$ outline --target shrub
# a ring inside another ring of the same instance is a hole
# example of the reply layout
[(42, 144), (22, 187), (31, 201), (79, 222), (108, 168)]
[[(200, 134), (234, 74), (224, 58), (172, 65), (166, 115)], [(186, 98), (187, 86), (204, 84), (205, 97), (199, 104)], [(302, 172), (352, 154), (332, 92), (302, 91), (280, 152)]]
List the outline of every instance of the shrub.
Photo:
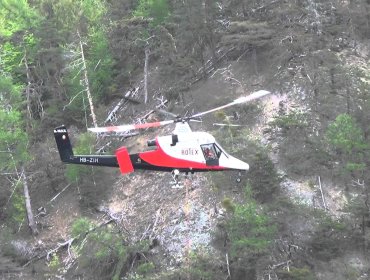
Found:
[(93, 223), (87, 218), (78, 218), (72, 225), (72, 236), (81, 238), (76, 243), (74, 249), (78, 257), (79, 265), (79, 269), (88, 270), (95, 274), (99, 275), (99, 279), (103, 279), (109, 275), (114, 275), (118, 279), (121, 272), (128, 259), (128, 250), (124, 243), (123, 238), (119, 232), (110, 227), (93, 227)]
[(314, 275), (311, 270), (307, 267), (301, 268), (297, 268), (293, 267), (288, 271), (281, 271), (278, 273), (279, 279), (284, 280), (314, 280), (316, 279)]
[(269, 123), (269, 125), (274, 127), (274, 126), (287, 130), (293, 128), (303, 128), (308, 126), (307, 117), (304, 113), (296, 111), (293, 111), (288, 114), (279, 116)]
[(134, 12), (134, 16), (138, 16), (146, 18), (150, 18), (153, 19), (152, 25), (156, 26), (164, 22), (170, 14), (169, 7), (167, 0), (139, 0), (139, 4)]
[(251, 191), (249, 186), (246, 186), (245, 194), (246, 198), (246, 203), (242, 204), (236, 204), (234, 212), (226, 222), (226, 231), (230, 240), (230, 245), (232, 256), (244, 255), (247, 251), (249, 255), (258, 255), (264, 252), (268, 247), (275, 232), (275, 227), (271, 223), (267, 215), (263, 213), (263, 209), (257, 204), (255, 200), (251, 198)]
[(235, 205), (230, 198), (224, 198), (222, 202), (221, 201), (222, 206), (226, 211), (230, 213), (234, 213), (235, 211)]
[(250, 169), (248, 173), (248, 181), (253, 191), (253, 196), (258, 200), (262, 202), (270, 201), (276, 194), (278, 190), (281, 179), (280, 175), (277, 172), (273, 163), (266, 153), (262, 151), (260, 151), (255, 154), (250, 163)]
[(90, 230), (93, 228), (93, 224), (89, 219), (82, 217), (78, 219), (72, 224), (72, 236), (75, 237), (79, 237), (80, 235), (85, 234)]
[(140, 264), (137, 268), (137, 273), (141, 275), (145, 276), (153, 272), (155, 268), (155, 265), (151, 262), (147, 262)]
[(345, 153), (350, 153), (355, 150), (359, 150), (363, 149), (366, 145), (364, 141), (364, 135), (361, 129), (350, 115), (346, 114), (341, 114), (336, 117), (335, 121), (330, 124), (327, 129), (326, 136), (328, 143), (334, 147)]
[(231, 242), (231, 251), (234, 256), (241, 254), (243, 251), (248, 252), (253, 255), (262, 253), (266, 250), (270, 243), (275, 230), (273, 226), (270, 225), (268, 217), (264, 214), (259, 212), (261, 211), (254, 202), (251, 201), (246, 204), (237, 205), (234, 214), (228, 222), (227, 227), (228, 235)]

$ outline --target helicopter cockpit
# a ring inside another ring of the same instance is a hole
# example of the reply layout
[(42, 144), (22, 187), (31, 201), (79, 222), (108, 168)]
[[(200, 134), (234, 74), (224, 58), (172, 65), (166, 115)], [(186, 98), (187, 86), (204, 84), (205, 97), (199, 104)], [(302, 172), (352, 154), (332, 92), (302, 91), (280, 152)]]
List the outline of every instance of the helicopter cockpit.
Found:
[(225, 154), (222, 149), (215, 143), (208, 143), (210, 144), (205, 144), (201, 145), (201, 149), (205, 158), (206, 162), (207, 165), (212, 166), (219, 165), (219, 159), (223, 153), (227, 158), (226, 152)]

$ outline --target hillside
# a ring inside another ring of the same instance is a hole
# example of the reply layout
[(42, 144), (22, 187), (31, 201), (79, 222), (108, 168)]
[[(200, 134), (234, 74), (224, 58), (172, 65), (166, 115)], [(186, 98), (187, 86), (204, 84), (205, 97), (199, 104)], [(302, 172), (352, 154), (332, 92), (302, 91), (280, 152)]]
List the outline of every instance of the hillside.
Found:
[[(369, 1), (271, 0), (188, 1), (166, 0), (112, 1), (96, 0), (77, 2), (65, 0), (42, 0), (30, 1), (2, 0), (0, 7), (0, 121), (3, 129), (0, 135), (0, 274), (3, 279), (228, 279), (343, 280), (370, 279), (369, 243), (370, 239), (369, 177), (370, 55), (370, 5)], [(171, 173), (139, 170), (123, 176), (116, 168), (65, 165), (60, 160), (52, 130), (62, 124), (67, 125), (76, 154), (111, 154), (122, 145), (133, 154), (147, 149), (147, 140), (172, 133), (174, 125), (142, 130), (136, 135), (95, 135), (87, 132), (87, 127), (150, 122), (191, 115), (217, 107), (261, 89), (271, 91), (270, 95), (254, 102), (238, 105), (206, 115), (201, 122), (191, 122), (192, 130), (210, 132), (226, 151), (250, 165), (250, 170), (242, 175), (235, 171), (199, 173), (179, 176), (182, 188), (175, 188)], [(27, 218), (27, 188), (35, 224)]]

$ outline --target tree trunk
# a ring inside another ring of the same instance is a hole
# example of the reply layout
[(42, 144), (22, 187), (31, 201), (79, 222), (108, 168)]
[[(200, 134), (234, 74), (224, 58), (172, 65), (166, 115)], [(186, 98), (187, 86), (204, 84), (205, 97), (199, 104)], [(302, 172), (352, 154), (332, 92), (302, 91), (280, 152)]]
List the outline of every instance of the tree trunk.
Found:
[(144, 93), (145, 97), (144, 98), (144, 102), (147, 103), (148, 95), (148, 91), (147, 87), (148, 81), (148, 70), (149, 52), (149, 47), (150, 46), (146, 45), (145, 50), (145, 55), (144, 72)]
[(77, 33), (79, 37), (79, 41), (81, 52), (81, 56), (83, 63), (84, 80), (85, 86), (86, 91), (89, 103), (90, 109), (94, 127), (95, 127), (99, 126), (97, 125), (96, 114), (95, 116), (93, 101), (90, 90), (88, 76), (85, 58), (84, 55), (84, 53), (82, 41), (79, 32), (77, 32)]
[(33, 235), (37, 235), (38, 233), (37, 227), (35, 222), (31, 206), (31, 202), (29, 193), (27, 179), (25, 173), (24, 167), (22, 167), (21, 174), (23, 183), (24, 191), (25, 204), (27, 213), (28, 223)]
[(126, 255), (124, 253), (121, 255), (119, 255), (118, 263), (117, 263), (114, 273), (114, 277), (113, 275), (112, 280), (119, 280), (120, 278), (121, 273), (126, 261)]
[(27, 107), (27, 115), (29, 119), (27, 123), (28, 123), (31, 128), (31, 121), (34, 117), (33, 118), (33, 113), (32, 102), (35, 102), (37, 106), (37, 113), (41, 119), (44, 115), (43, 105), (42, 103), (40, 94), (37, 91), (37, 86), (33, 81), (29, 64), (28, 63), (27, 55), (27, 51), (28, 50), (24, 49), (24, 55), (23, 59), (26, 72), (27, 81), (27, 85), (25, 88), (26, 99)]
[(31, 96), (30, 98), (31, 92), (30, 93), (31, 84), (31, 80), (30, 73), (28, 65), (27, 58), (26, 50), (23, 51), (25, 51), (24, 62), (26, 70), (27, 81), (27, 85), (25, 89), (27, 104), (27, 110), (29, 121), (30, 123), (33, 117), (32, 115), (31, 100)]

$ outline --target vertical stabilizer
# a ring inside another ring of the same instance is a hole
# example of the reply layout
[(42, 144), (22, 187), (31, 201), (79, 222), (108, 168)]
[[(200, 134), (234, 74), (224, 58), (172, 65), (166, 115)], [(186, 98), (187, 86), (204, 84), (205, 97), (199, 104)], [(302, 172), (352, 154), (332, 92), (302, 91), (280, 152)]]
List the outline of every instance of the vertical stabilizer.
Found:
[(70, 162), (74, 155), (73, 154), (72, 146), (71, 145), (66, 127), (63, 125), (54, 129), (54, 134), (57, 145), (61, 160), (64, 162)]

